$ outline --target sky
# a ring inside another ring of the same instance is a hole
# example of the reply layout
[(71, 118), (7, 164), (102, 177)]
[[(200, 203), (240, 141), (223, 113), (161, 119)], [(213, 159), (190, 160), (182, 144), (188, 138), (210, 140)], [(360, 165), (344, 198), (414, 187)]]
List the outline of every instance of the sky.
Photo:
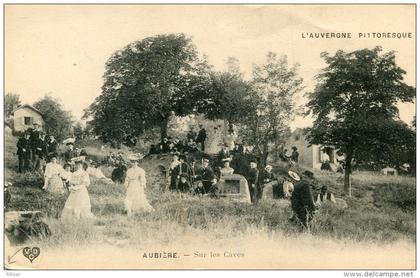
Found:
[[(178, 5), (29, 5), (5, 5), (5, 91), (19, 94), (23, 103), (32, 103), (47, 94), (59, 99), (66, 110), (70, 110), (77, 121), (82, 116), (83, 112), (100, 94), (106, 62), (113, 53), (134, 41), (159, 34), (172, 33), (184, 33), (191, 37), (200, 54), (206, 54), (209, 62), (217, 70), (225, 70), (228, 56), (236, 57), (247, 79), (251, 76), (253, 65), (263, 63), (268, 51), (287, 56), (290, 64), (300, 63), (298, 74), (304, 79), (305, 90), (295, 98), (298, 106), (307, 103), (303, 93), (312, 91), (316, 83), (314, 77), (325, 65), (320, 56), (321, 52), (326, 51), (333, 54), (339, 49), (352, 51), (363, 48), (372, 48), (380, 44), (384, 51), (396, 50), (396, 63), (407, 72), (405, 79), (407, 84), (415, 86), (415, 5), (296, 5), (249, 6), (231, 5), (227, 6), (217, 5), (206, 6)], [(358, 38), (358, 33), (389, 32), (412, 33), (412, 38)], [(303, 38), (301, 34), (339, 32), (351, 33), (352, 39)], [(399, 104), (401, 120), (410, 122), (415, 114), (415, 104)], [(297, 117), (291, 124), (292, 128), (311, 126), (312, 118)]]

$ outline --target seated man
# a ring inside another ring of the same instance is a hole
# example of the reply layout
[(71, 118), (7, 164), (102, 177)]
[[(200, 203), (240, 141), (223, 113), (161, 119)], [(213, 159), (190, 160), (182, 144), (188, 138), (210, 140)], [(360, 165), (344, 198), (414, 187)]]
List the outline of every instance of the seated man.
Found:
[(320, 206), (321, 204), (326, 202), (330, 202), (335, 204), (336, 202), (334, 195), (328, 190), (328, 186), (324, 185), (321, 188), (321, 193), (318, 194), (316, 200), (316, 205)]
[(181, 175), (181, 174), (185, 174), (187, 178), (188, 182), (191, 182), (192, 174), (192, 170), (191, 168), (186, 161), (187, 161), (186, 156), (182, 154), (183, 155), (179, 155), (179, 163), (176, 162), (176, 155), (174, 155), (174, 159), (173, 164), (177, 163), (175, 167), (171, 171), (171, 179), (170, 190), (177, 190), (176, 186), (178, 185)]
[(209, 164), (209, 160), (207, 159), (203, 159), (202, 166), (198, 169), (197, 174), (197, 180), (202, 184), (203, 190), (206, 193), (211, 193), (215, 191), (216, 189), (217, 180), (213, 170), (210, 166)]
[(266, 184), (275, 180), (274, 174), (272, 172), (272, 166), (270, 165), (266, 165), (262, 174), (262, 180), (263, 184)]

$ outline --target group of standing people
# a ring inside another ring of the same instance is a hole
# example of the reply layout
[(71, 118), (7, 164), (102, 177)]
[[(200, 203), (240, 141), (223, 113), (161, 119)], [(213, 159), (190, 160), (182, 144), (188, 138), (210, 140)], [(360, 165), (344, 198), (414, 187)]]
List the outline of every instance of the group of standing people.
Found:
[[(41, 129), (39, 124), (34, 124), (34, 128), (27, 129), (17, 141), (18, 171), (22, 173), (29, 171), (36, 171), (44, 176), (44, 182), (42, 189), (48, 192), (59, 195), (68, 195), (64, 208), (61, 214), (61, 219), (65, 221), (81, 219), (93, 219), (89, 194), (87, 189), (91, 182), (91, 177), (111, 183), (112, 181), (104, 175), (96, 162), (87, 160), (88, 154), (82, 149), (78, 149), (74, 147), (75, 138), (69, 138), (63, 141), (66, 146), (66, 150), (59, 155), (58, 152), (58, 143), (53, 136), (46, 136), (45, 132)], [(141, 211), (149, 211), (153, 210), (146, 198), (144, 191), (146, 184), (145, 171), (138, 166), (138, 156), (134, 156), (129, 157), (132, 167), (127, 170), (124, 181), (124, 185), (127, 190), (124, 204), (127, 214), (131, 215), (136, 212)]]
[(47, 136), (45, 132), (41, 128), (39, 124), (35, 123), (33, 128), (26, 130), (18, 140), (17, 143), (18, 169), (19, 172), (22, 173), (29, 171), (42, 171), (49, 156), (57, 153), (58, 144), (53, 135)]

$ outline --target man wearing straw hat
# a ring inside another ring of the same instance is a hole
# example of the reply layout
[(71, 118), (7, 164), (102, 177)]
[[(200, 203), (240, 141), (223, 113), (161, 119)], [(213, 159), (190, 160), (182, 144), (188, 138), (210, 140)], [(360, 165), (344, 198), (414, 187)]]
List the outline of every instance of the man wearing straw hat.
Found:
[[(306, 175), (304, 175), (302, 180), (298, 181), (294, 188), (291, 198), (291, 203), (294, 214), (293, 219), (298, 221), (305, 229), (309, 229), (309, 225), (311, 221), (316, 208), (313, 197), (311, 186), (310, 177), (306, 177)], [(297, 174), (293, 172), (297, 176)]]

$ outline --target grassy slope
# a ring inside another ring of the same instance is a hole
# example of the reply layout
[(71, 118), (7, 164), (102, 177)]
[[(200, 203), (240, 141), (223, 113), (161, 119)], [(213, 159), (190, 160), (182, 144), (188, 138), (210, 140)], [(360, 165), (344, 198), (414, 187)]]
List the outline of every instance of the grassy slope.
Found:
[[(57, 196), (43, 192), (39, 188), (41, 181), (38, 177), (29, 175), (16, 175), (12, 169), (16, 163), (13, 147), (16, 139), (6, 134), (6, 179), (11, 180), (16, 184), (10, 189), (13, 195), (9, 210), (35, 209), (43, 211), (50, 216), (49, 221), (53, 234), (50, 238), (39, 244), (50, 246), (61, 244), (105, 242), (134, 246), (154, 243), (169, 244), (178, 239), (184, 238), (185, 233), (192, 233), (206, 241), (220, 241), (227, 238), (248, 237), (254, 233), (267, 236), (274, 234), (294, 237), (297, 233), (296, 227), (289, 223), (290, 209), (279, 202), (269, 201), (254, 205), (239, 204), (222, 199), (220, 200), (159, 192), (162, 181), (157, 165), (168, 163), (167, 158), (153, 158), (142, 164), (148, 175), (147, 196), (155, 209), (153, 213), (140, 215), (132, 219), (122, 215), (125, 190), (121, 185), (107, 184), (94, 179), (89, 190), (93, 211), (97, 218), (95, 226), (81, 224), (68, 226), (63, 226), (57, 218), (64, 204), (66, 196)], [(379, 242), (393, 242), (402, 239), (415, 240), (415, 179), (404, 177), (385, 177), (368, 173), (355, 173), (353, 179), (354, 197), (347, 200), (349, 208), (344, 210), (328, 206), (322, 208), (315, 217), (312, 234), (318, 238), (329, 240), (341, 240)], [(343, 197), (341, 189), (342, 179), (339, 174), (315, 172), (320, 184), (327, 184), (336, 195)], [(103, 169), (105, 174), (109, 175), (111, 169)]]

